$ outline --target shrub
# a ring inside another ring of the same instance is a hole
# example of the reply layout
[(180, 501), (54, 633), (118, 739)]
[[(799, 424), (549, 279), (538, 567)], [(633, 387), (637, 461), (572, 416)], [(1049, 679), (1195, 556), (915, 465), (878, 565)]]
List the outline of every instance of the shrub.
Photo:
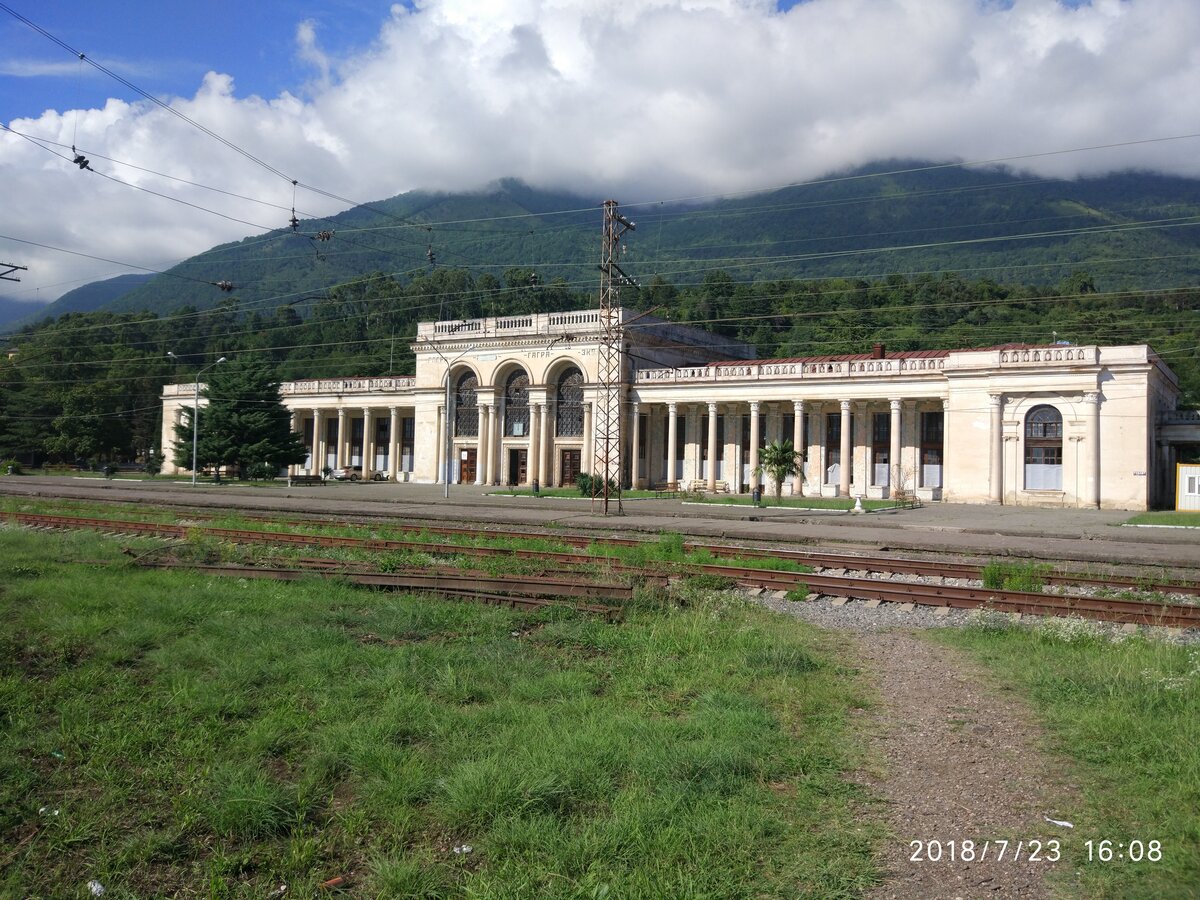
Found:
[(0, 474), (4, 474), (9, 473), (15, 475), (23, 474), (21, 465), (16, 459), (8, 459), (6, 460), (0, 460)]
[[(576, 484), (581, 495), (587, 497), (602, 494), (604, 483), (602, 476), (585, 473), (579, 473), (576, 478)], [(608, 490), (610, 494), (616, 493), (618, 489), (617, 481), (610, 478), (608, 482)]]

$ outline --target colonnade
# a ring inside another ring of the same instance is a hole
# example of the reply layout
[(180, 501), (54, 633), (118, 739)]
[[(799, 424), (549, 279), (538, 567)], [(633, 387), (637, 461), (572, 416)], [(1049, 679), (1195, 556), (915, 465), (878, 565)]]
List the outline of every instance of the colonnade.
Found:
[[(356, 447), (361, 451), (362, 478), (370, 478), (378, 472), (394, 481), (400, 479), (402, 472), (411, 470), (402, 468), (402, 423), (405, 417), (400, 406), (390, 406), (385, 413), (380, 413), (371, 407), (363, 406), (358, 417), (354, 415), (355, 409), (341, 406), (335, 410), (319, 407), (308, 409), (292, 408), (292, 430), (305, 437), (309, 452), (308, 465), (300, 464), (292, 467), (293, 475), (305, 471), (320, 473), (327, 465), (335, 469), (352, 465), (356, 446), (353, 442), (352, 419), (361, 418), (363, 422), (362, 443)], [(374, 468), (381, 448), (376, 436), (376, 423), (386, 415), (388, 423), (385, 465), (379, 469)], [(328, 424), (336, 418), (337, 424), (336, 435), (331, 443)], [(304, 426), (307, 419), (312, 421), (311, 438)]]

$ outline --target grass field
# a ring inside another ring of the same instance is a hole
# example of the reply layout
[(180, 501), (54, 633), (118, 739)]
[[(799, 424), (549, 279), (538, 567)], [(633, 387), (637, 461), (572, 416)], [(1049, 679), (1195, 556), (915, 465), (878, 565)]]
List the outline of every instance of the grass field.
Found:
[[(1080, 790), (1081, 808), (1067, 816), (1076, 827), (1063, 835), (1064, 852), (1081, 874), (1084, 898), (1183, 898), (1200, 896), (1200, 647), (1185, 647), (1137, 638), (1114, 642), (1092, 625), (1078, 620), (1053, 620), (1034, 630), (997, 621), (965, 629), (942, 629), (929, 633), (939, 640), (965, 648), (994, 670), (998, 678), (1027, 698), (1047, 728), (1052, 750), (1068, 765)], [(1140, 841), (1144, 851), (1152, 840), (1161, 843), (1161, 860), (1134, 863), (1116, 856), (1132, 841)], [(1099, 841), (1112, 841), (1113, 861), (1100, 862)], [(1093, 840), (1093, 860), (1089, 862), (1085, 842)]]
[(862, 753), (846, 721), (867, 700), (857, 676), (818, 632), (718, 594), (692, 589), (675, 604), (629, 609), (625, 623), (613, 626), (565, 609), (529, 613), (365, 591), (326, 582), (274, 583), (112, 567), (125, 540), (86, 534), (52, 535), (1, 528), (0, 544), (0, 895), (83, 896), (93, 878), (114, 898), (159, 895), (261, 898), (285, 882), (290, 896), (311, 896), (324, 880), (343, 875), (355, 895), (447, 897), (856, 897), (875, 877), (869, 854), (879, 834), (861, 814), (866, 797), (843, 777)]
[(1141, 513), (1128, 520), (1125, 524), (1136, 525), (1179, 526), (1200, 528), (1200, 512), (1180, 511), (1156, 511)]

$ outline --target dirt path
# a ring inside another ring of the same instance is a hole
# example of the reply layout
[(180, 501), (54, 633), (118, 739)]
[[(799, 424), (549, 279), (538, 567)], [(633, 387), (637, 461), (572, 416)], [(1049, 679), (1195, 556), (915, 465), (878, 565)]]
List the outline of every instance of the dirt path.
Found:
[[(1059, 839), (1065, 852), (1072, 832), (1043, 818), (1069, 819), (1068, 790), (1055, 776), (1055, 765), (1039, 750), (1040, 736), (1027, 709), (1015, 698), (998, 690), (960, 653), (902, 631), (875, 631), (856, 636), (857, 652), (883, 700), (874, 717), (874, 748), (883, 760), (884, 772), (867, 783), (887, 803), (886, 820), (894, 835), (882, 849), (879, 861), (885, 882), (868, 896), (877, 900), (885, 898), (1037, 898), (1050, 896), (1043, 877), (1054, 866), (1049, 841)], [(1043, 861), (1029, 859), (1030, 840), (1041, 840)], [(962, 841), (974, 841), (975, 860), (962, 859)], [(930, 861), (930, 841), (940, 841), (941, 861)], [(1000, 861), (998, 839), (1010, 840), (1004, 859)], [(911, 859), (916, 849), (909, 841), (921, 841), (920, 862)], [(1020, 860), (1014, 859), (1017, 841), (1024, 841)], [(949, 860), (951, 841), (955, 844), (954, 862)], [(986, 841), (988, 859), (979, 859)]]

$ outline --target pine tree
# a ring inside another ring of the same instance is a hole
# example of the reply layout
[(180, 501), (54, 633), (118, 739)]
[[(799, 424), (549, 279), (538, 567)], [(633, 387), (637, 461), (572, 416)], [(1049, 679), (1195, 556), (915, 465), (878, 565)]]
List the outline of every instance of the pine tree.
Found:
[[(209, 404), (200, 408), (197, 466), (220, 466), (237, 472), (241, 478), (253, 467), (268, 466), (273, 472), (286, 465), (303, 462), (308, 452), (300, 436), (291, 430), (291, 413), (282, 403), (278, 383), (266, 360), (243, 357), (213, 369), (202, 392)], [(173, 460), (181, 467), (191, 468), (192, 430), (187, 415), (177, 429)]]

